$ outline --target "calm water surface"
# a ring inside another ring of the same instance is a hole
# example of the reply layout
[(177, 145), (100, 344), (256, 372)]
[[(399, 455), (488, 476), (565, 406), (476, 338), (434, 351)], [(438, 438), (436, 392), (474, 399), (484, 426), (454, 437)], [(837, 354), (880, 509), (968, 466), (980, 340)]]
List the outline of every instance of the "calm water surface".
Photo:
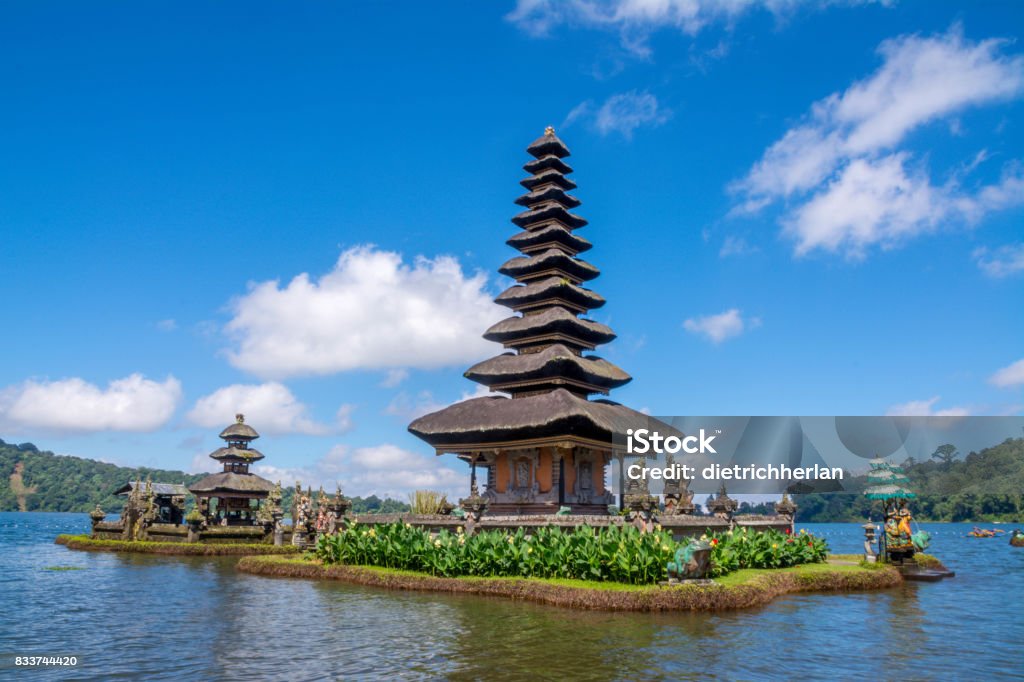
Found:
[[(162, 679), (235, 680), (434, 679), (463, 680), (898, 679), (903, 680), (1024, 679), (1024, 616), (1024, 549), (1010, 548), (1007, 539), (966, 539), (966, 524), (923, 524), (933, 537), (932, 550), (958, 573), (955, 579), (863, 594), (789, 596), (760, 609), (724, 614), (615, 614), (580, 612), (489, 598), (398, 592), (311, 581), (261, 578), (237, 573), (232, 558), (185, 558), (77, 552), (51, 544), (56, 534), (88, 531), (86, 514), (0, 513), (0, 679)], [(834, 552), (858, 552), (863, 532), (857, 524), (809, 524), (808, 529), (827, 538)], [(14, 655), (76, 655), (77, 669), (14, 669)], [(77, 566), (85, 570), (49, 571), (49, 566)]]

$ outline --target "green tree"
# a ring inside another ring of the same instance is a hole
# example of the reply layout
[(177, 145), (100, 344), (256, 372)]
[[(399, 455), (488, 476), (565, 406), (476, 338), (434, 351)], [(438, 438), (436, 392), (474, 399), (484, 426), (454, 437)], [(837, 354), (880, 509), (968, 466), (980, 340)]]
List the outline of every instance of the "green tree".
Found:
[(939, 460), (942, 464), (944, 470), (948, 470), (959, 455), (957, 448), (951, 444), (945, 444), (940, 446), (932, 453), (931, 458)]

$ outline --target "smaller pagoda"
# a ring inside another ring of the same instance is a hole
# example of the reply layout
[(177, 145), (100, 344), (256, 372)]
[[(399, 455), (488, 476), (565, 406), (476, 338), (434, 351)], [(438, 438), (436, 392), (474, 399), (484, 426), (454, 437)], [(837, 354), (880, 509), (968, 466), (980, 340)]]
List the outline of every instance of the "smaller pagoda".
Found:
[(235, 423), (224, 429), (218, 436), (225, 441), (225, 446), (211, 453), (210, 457), (223, 465), (223, 471), (205, 477), (188, 488), (197, 500), (197, 508), (210, 526), (254, 526), (262, 524), (261, 508), (275, 487), (273, 483), (249, 471), (250, 465), (265, 458), (263, 454), (251, 447), (251, 442), (259, 437), (258, 433), (244, 421), (244, 415), (237, 414)]

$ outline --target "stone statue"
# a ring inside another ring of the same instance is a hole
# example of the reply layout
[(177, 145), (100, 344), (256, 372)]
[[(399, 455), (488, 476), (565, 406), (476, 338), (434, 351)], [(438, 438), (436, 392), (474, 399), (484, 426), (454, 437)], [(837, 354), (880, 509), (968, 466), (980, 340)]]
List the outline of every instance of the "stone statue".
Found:
[(704, 579), (707, 575), (710, 565), (711, 544), (701, 541), (692, 541), (684, 547), (679, 548), (675, 553), (674, 560), (666, 565), (669, 582), (684, 580)]
[[(689, 489), (690, 479), (681, 478), (665, 479), (663, 492), (665, 509), (665, 514), (668, 516), (692, 514), (696, 508), (692, 501), (693, 493)], [(667, 453), (665, 469), (674, 469), (675, 462), (672, 453)]]

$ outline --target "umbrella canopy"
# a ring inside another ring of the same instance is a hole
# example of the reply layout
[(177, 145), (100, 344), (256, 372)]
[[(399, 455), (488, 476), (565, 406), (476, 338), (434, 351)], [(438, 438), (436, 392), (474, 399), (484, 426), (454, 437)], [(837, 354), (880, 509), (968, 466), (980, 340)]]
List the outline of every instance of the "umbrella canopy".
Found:
[(878, 485), (870, 487), (865, 491), (865, 496), (871, 499), (880, 500), (903, 499), (915, 499), (917, 494), (897, 484), (886, 484), (884, 485)]
[(891, 469), (882, 469), (871, 471), (867, 478), (869, 483), (874, 485), (897, 484), (909, 483), (909, 478), (897, 468)]

